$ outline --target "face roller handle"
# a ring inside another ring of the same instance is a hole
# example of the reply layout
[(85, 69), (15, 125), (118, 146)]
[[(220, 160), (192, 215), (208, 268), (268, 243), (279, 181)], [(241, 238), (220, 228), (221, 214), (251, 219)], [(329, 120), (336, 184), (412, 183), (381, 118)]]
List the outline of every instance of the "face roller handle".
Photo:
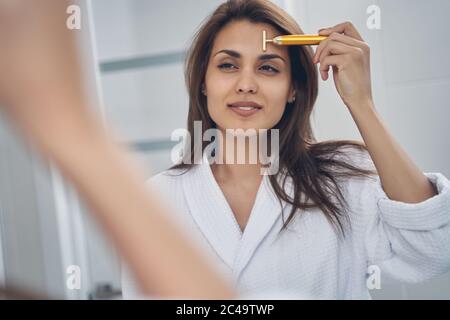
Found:
[(265, 29), (263, 32), (263, 51), (265, 52), (267, 49), (267, 43), (272, 43), (278, 45), (318, 45), (322, 41), (329, 37), (317, 35), (285, 35), (276, 37), (272, 39), (267, 39), (267, 33)]

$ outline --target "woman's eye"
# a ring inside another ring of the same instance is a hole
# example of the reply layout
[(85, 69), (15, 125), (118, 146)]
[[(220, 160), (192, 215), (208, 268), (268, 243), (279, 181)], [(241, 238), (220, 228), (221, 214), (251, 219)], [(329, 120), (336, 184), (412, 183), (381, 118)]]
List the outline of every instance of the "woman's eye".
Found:
[[(269, 65), (264, 65), (260, 67), (260, 69), (266, 72), (273, 73), (279, 73), (279, 70)], [(228, 70), (237, 69), (237, 68), (234, 64), (230, 63), (223, 63), (218, 66), (218, 68), (224, 70)]]
[(261, 69), (265, 71), (267, 71), (273, 73), (278, 73), (279, 71), (275, 68), (269, 65), (265, 65), (261, 66)]
[(225, 63), (221, 64), (217, 67), (220, 69), (230, 69), (234, 67), (235, 68), (236, 68), (233, 64), (229, 63)]

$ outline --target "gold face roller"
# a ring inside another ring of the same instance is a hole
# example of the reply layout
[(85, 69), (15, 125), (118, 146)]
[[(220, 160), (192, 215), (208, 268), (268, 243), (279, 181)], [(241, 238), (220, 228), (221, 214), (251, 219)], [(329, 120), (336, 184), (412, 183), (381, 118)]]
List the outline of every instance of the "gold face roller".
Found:
[(322, 41), (328, 38), (327, 36), (313, 35), (285, 35), (276, 37), (272, 39), (268, 39), (266, 29), (263, 32), (263, 51), (265, 52), (267, 49), (267, 43), (272, 43), (276, 45), (287, 45), (285, 46), (294, 45), (318, 45)]

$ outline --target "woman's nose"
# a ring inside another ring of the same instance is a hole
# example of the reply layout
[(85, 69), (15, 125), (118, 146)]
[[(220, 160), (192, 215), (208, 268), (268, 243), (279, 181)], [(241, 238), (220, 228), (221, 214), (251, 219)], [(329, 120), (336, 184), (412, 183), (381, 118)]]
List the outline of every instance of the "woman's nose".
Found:
[(252, 87), (244, 87), (246, 88), (240, 87), (238, 90), (239, 93), (256, 93), (256, 89)]
[(237, 84), (236, 89), (237, 93), (255, 93), (258, 91), (258, 87), (252, 76), (248, 75), (243, 75), (239, 80)]

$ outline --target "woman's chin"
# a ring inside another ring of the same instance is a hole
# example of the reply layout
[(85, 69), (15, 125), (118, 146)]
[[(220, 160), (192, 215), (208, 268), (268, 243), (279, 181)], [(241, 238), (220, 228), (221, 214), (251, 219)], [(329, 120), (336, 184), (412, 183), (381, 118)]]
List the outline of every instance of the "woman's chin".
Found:
[(266, 127), (260, 125), (248, 123), (244, 123), (246, 124), (235, 124), (228, 126), (227, 125), (227, 130), (234, 131), (236, 135), (240, 135), (239, 131), (240, 132), (244, 132), (248, 135), (250, 135), (252, 131), (256, 133), (258, 133), (260, 130), (267, 129)]

